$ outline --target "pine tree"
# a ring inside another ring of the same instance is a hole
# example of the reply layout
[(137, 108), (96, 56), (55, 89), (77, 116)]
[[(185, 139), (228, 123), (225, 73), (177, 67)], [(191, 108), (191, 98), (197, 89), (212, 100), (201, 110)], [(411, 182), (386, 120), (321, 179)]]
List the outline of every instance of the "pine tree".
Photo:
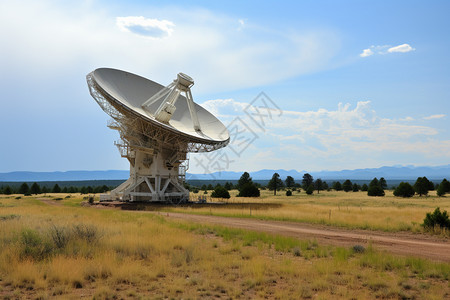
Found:
[(283, 187), (283, 182), (280, 178), (280, 176), (278, 173), (274, 173), (271, 180), (269, 181), (268, 186), (269, 190), (273, 190), (274, 191), (274, 195), (276, 195), (276, 190), (282, 187)]
[(287, 176), (285, 182), (286, 187), (294, 187), (295, 183), (294, 178), (291, 176)]
[(20, 187), (19, 190), (19, 194), (24, 194), (24, 195), (29, 193), (29, 188), (28, 184), (24, 182)]
[(60, 193), (61, 191), (61, 189), (58, 184), (56, 184), (53, 186), (52, 193)]
[(308, 173), (306, 173), (303, 175), (302, 184), (302, 188), (306, 190), (309, 186), (313, 184), (314, 181), (313, 176)]
[(36, 195), (41, 193), (41, 189), (39, 185), (38, 185), (35, 181), (32, 185), (30, 190), (31, 194), (35, 194)]
[(318, 195), (321, 189), (322, 190), (324, 189), (322, 180), (319, 178), (315, 180), (314, 184), (315, 190), (316, 188)]
[(346, 180), (345, 180), (342, 186), (343, 190), (346, 192), (347, 192), (351, 191), (353, 187), (352, 182), (348, 179)]

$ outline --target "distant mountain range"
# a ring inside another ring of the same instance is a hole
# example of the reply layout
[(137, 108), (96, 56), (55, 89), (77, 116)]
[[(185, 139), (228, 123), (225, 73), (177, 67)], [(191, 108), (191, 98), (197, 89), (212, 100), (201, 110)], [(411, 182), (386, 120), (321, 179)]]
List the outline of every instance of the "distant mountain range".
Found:
[[(450, 165), (429, 167), (425, 166), (420, 167), (408, 166), (397, 166), (349, 170), (312, 172), (291, 170), (273, 170), (265, 169), (254, 172), (249, 172), (251, 176), (254, 180), (269, 180), (276, 171), (283, 180), (289, 175), (296, 179), (302, 178), (305, 173), (309, 173), (315, 178), (320, 178), (324, 180), (343, 180), (347, 179), (354, 180), (366, 180), (383, 177), (388, 180), (412, 180), (425, 175), (428, 179), (435, 179), (437, 180), (445, 178), (450, 179)], [(39, 181), (68, 181), (91, 180), (126, 180), (129, 176), (129, 171), (121, 170), (109, 170), (105, 171), (77, 171), (55, 172), (27, 172), (23, 171), (4, 173), (0, 173), (0, 181), (19, 182), (24, 181), (28, 182)], [(193, 174), (187, 173), (186, 180), (235, 180), (239, 179), (243, 172), (228, 172), (217, 172), (209, 174)]]

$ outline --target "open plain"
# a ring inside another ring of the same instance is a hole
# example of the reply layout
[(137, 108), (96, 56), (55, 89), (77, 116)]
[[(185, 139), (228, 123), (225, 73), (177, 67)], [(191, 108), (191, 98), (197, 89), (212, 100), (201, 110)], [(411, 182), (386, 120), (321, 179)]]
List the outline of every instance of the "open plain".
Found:
[[(309, 196), (297, 192), (291, 197), (270, 195), (268, 191), (263, 191), (261, 199), (243, 199), (232, 197), (229, 204), (214, 204), (182, 206), (137, 205), (138, 211), (96, 208), (82, 205), (85, 201), (81, 195), (51, 194), (35, 196), (1, 196), (0, 201), (0, 295), (4, 298), (87, 298), (104, 299), (127, 298), (233, 298), (252, 299), (256, 298), (345, 299), (444, 299), (450, 297), (450, 266), (445, 256), (440, 258), (404, 252), (388, 252), (375, 240), (350, 239), (350, 243), (327, 242), (326, 233), (342, 235), (343, 231), (357, 236), (365, 232), (379, 237), (405, 239), (411, 242), (435, 244), (448, 248), (448, 236), (446, 232), (427, 233), (419, 226), (425, 214), (438, 206), (448, 210), (448, 199), (435, 197), (402, 199), (388, 195), (383, 198), (371, 198), (363, 193), (325, 192)], [(295, 226), (323, 231), (303, 234), (295, 233)], [(236, 226), (236, 221), (253, 226)], [(369, 215), (383, 215), (382, 221)], [(278, 226), (276, 230), (270, 229), (273, 224)]]

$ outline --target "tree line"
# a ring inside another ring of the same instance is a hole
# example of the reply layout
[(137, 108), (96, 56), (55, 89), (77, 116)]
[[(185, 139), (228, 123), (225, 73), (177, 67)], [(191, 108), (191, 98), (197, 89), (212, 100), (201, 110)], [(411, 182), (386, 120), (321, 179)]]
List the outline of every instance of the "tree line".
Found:
[[(369, 184), (365, 184), (360, 185), (347, 179), (341, 183), (340, 181), (335, 181), (330, 184), (320, 178), (314, 179), (312, 175), (308, 173), (304, 174), (300, 182), (297, 183), (293, 177), (288, 175), (283, 182), (278, 173), (274, 173), (271, 179), (266, 186), (256, 183), (254, 183), (248, 172), (244, 172), (235, 186), (230, 182), (226, 182), (223, 186), (218, 183), (214, 188), (211, 184), (203, 185), (200, 189), (206, 194), (208, 190), (214, 190), (210, 196), (220, 198), (230, 198), (229, 190), (235, 189), (239, 190), (238, 197), (258, 197), (260, 194), (259, 189), (268, 189), (276, 195), (278, 190), (286, 190), (286, 195), (291, 196), (293, 191), (299, 192), (303, 189), (309, 196), (315, 192), (335, 190), (335, 191), (356, 192), (360, 191), (367, 192), (367, 196), (376, 196), (380, 197), (385, 196), (385, 192), (388, 188), (387, 180), (384, 177), (372, 179)], [(447, 193), (450, 193), (450, 182), (444, 178), (440, 184), (435, 184), (424, 177), (418, 177), (416, 181), (413, 185), (407, 182), (402, 182), (396, 187), (392, 187), (395, 196), (402, 197), (411, 197), (416, 194), (420, 196), (426, 196), (430, 190), (436, 190), (438, 196), (443, 196)], [(199, 187), (189, 187), (189, 189), (195, 193), (199, 192)]]
[(83, 186), (79, 187), (75, 186), (65, 187), (61, 188), (57, 183), (50, 188), (45, 185), (41, 187), (36, 181), (30, 186), (24, 182), (20, 186), (16, 187), (12, 187), (8, 185), (4, 186), (0, 186), (0, 194), (10, 195), (11, 194), (22, 194), (26, 196), (50, 193), (79, 193), (83, 194), (98, 193), (103, 193), (109, 191), (114, 187), (109, 187), (105, 185), (101, 186)]

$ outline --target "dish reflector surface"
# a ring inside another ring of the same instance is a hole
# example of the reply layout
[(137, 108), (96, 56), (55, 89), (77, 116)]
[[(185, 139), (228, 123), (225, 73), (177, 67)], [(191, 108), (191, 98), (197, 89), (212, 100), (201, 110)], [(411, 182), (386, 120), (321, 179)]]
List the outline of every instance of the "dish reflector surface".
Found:
[[(130, 113), (138, 117), (142, 118), (156, 126), (164, 127), (166, 129), (177, 132), (181, 135), (191, 137), (193, 142), (199, 142), (207, 144), (213, 144), (225, 142), (229, 139), (229, 134), (227, 129), (220, 120), (198, 104), (194, 103), (201, 129), (200, 132), (195, 131), (189, 110), (186, 98), (180, 95), (175, 105), (176, 109), (173, 114), (168, 124), (157, 121), (153, 115), (142, 108), (142, 104), (159, 91), (164, 88), (164, 86), (148, 79), (131, 73), (115, 69), (105, 68), (100, 68), (92, 72), (93, 78), (98, 87), (102, 89), (108, 96), (109, 100), (120, 106)], [(149, 111), (154, 113), (161, 104), (162, 99), (149, 106)]]

